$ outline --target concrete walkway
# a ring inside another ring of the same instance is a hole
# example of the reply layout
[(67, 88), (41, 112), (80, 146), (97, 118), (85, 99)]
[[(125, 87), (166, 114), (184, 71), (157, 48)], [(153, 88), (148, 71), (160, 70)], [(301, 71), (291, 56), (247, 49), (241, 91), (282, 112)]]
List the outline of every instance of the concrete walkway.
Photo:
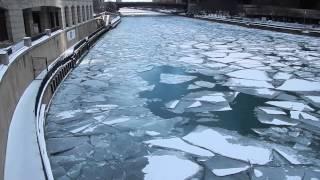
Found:
[(19, 102), (16, 108), (14, 113), (9, 131), (7, 149), (7, 153), (5, 167), (5, 180), (19, 180), (23, 179), (30, 180), (45, 180), (45, 177), (37, 141), (36, 132), (36, 118), (34, 112), (34, 106), (36, 98), (37, 93), (41, 82), (41, 80), (34, 80), (29, 86), (24, 93)]

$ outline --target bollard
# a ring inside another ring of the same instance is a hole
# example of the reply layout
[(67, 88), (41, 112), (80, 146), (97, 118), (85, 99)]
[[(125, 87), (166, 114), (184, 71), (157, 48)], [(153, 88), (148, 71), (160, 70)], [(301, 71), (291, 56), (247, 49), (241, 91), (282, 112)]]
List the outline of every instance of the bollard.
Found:
[(110, 15), (107, 15), (106, 18), (106, 24), (107, 26), (111, 24), (110, 17)]
[(9, 63), (9, 56), (7, 51), (0, 50), (0, 64), (8, 65)]
[(51, 29), (45, 29), (45, 32), (47, 36), (51, 36)]
[(31, 37), (24, 37), (23, 39), (24, 43), (24, 47), (25, 46), (29, 47), (32, 46), (32, 42)]

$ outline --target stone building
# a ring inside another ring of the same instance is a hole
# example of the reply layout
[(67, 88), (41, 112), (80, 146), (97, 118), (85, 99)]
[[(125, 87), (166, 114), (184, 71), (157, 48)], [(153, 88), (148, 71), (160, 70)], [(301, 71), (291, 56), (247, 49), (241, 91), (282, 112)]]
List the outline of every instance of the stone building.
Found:
[(246, 16), (255, 17), (259, 17), (263, 16), (269, 19), (297, 22), (306, 23), (313, 23), (317, 24), (320, 20), (320, 0), (240, 0), (240, 9)]
[(31, 37), (37, 36), (39, 34), (44, 33), (45, 29), (50, 29), (54, 30), (62, 28), (70, 27), (77, 24), (88, 20), (92, 18), (93, 10), (93, 4), (92, 0), (0, 0), (0, 46), (11, 44), (17, 42), (26, 36)]
[(233, 12), (233, 14), (240, 14), (251, 17), (265, 17), (268, 19), (297, 22), (312, 23), (319, 23), (320, 19), (320, 0), (188, 0), (190, 4), (195, 5), (201, 9), (216, 11), (226, 11)]

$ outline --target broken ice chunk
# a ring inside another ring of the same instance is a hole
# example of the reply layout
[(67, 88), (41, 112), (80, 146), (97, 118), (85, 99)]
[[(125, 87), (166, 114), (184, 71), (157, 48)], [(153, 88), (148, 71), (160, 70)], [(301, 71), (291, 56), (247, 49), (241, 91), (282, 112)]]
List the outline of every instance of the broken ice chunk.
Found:
[(290, 74), (282, 72), (279, 72), (275, 74), (273, 78), (275, 79), (282, 80), (287, 80), (291, 78), (293, 76)]
[(181, 75), (175, 74), (161, 74), (160, 77), (160, 81), (161, 83), (170, 84), (179, 84), (187, 82), (192, 80), (196, 78), (196, 76)]
[(299, 79), (290, 79), (286, 81), (285, 82), (285, 83), (276, 89), (282, 90), (289, 91), (320, 91), (320, 83), (318, 82), (310, 81)]
[(256, 177), (260, 177), (264, 175), (263, 174), (260, 170), (256, 169), (254, 169), (254, 174)]
[(213, 157), (204, 163), (206, 167), (212, 171), (216, 176), (225, 176), (239, 173), (240, 172), (247, 170), (250, 166), (248, 164), (241, 161), (228, 158), (221, 156), (216, 156), (214, 157)]
[(149, 164), (147, 164), (145, 168), (142, 170), (145, 174), (144, 179), (147, 180), (184, 180), (190, 178), (196, 174), (201, 168), (199, 165), (189, 160), (180, 158), (176, 156), (172, 155), (160, 155), (158, 156), (146, 156), (148, 159)]
[(263, 118), (259, 119), (260, 122), (266, 124), (285, 126), (294, 126), (298, 124), (297, 122), (290, 122), (286, 121), (276, 118), (274, 118), (270, 120), (266, 118), (261, 119)]
[(193, 64), (199, 64), (203, 63), (203, 59), (199, 57), (183, 57), (178, 60), (179, 61), (180, 61)]
[(146, 134), (151, 136), (155, 136), (160, 135), (160, 133), (155, 131), (146, 131)]
[(235, 159), (246, 161), (250, 161), (250, 163), (262, 165), (270, 162), (271, 150), (263, 147), (256, 146), (245, 144), (239, 144), (238, 137), (230, 135), (224, 134), (214, 129), (211, 129), (204, 126), (198, 126), (194, 131), (183, 137), (183, 139), (193, 144), (210, 150), (223, 156), (229, 157)]
[(190, 84), (187, 89), (190, 90), (202, 88), (199, 86), (197, 86), (193, 84)]
[(275, 87), (271, 84), (265, 81), (257, 80), (244, 79), (230, 78), (226, 84), (224, 85), (229, 86), (234, 86), (245, 87), (249, 87), (266, 88), (273, 88)]
[(88, 125), (83, 126), (75, 129), (69, 132), (73, 133), (77, 133), (82, 131), (90, 126), (92, 124), (88, 124)]
[(320, 107), (320, 96), (304, 96), (315, 105), (318, 107)]
[(289, 110), (302, 111), (314, 111), (314, 109), (309, 106), (304, 104), (300, 102), (284, 101), (269, 101), (265, 103), (271, 105), (275, 106)]
[(222, 52), (217, 52), (211, 51), (213, 52), (209, 52), (201, 53), (209, 57), (214, 58), (221, 58), (227, 56), (227, 54)]
[(223, 102), (227, 101), (223, 96), (215, 95), (206, 95), (199, 98), (197, 98), (195, 99), (199, 101), (214, 102)]
[(185, 142), (179, 138), (172, 138), (168, 139), (157, 139), (153, 140), (145, 141), (146, 144), (151, 144), (149, 145), (163, 147), (172, 149), (179, 150), (192, 154), (200, 156), (210, 157), (215, 155), (213, 153), (207, 150), (200, 148), (196, 146), (191, 145)]
[(286, 113), (280, 109), (272, 107), (259, 107), (258, 109), (262, 110), (263, 111), (268, 114), (277, 115), (286, 115)]
[(238, 78), (245, 79), (256, 80), (265, 81), (269, 81), (271, 80), (268, 76), (266, 72), (258, 70), (246, 69), (242, 70), (240, 70), (232, 72), (227, 74), (228, 76)]
[(215, 84), (210, 82), (204, 81), (197, 81), (193, 83), (198, 86), (207, 88), (211, 88), (215, 87)]
[(235, 53), (231, 53), (230, 52), (229, 57), (238, 58), (244, 59), (250, 57), (254, 56), (253, 55), (249, 53), (241, 52), (237, 52)]
[(123, 117), (117, 118), (112, 120), (101, 122), (104, 124), (108, 125), (112, 125), (125, 122), (130, 120), (130, 118), (125, 116)]
[(57, 114), (56, 117), (58, 117), (62, 119), (71, 118), (75, 116), (75, 114), (81, 112), (81, 110), (70, 110), (68, 111), (64, 111)]
[(170, 102), (166, 104), (166, 107), (170, 109), (174, 109), (177, 105), (179, 102), (179, 100), (172, 100), (174, 101), (170, 101)]
[(296, 119), (300, 119), (300, 115), (303, 119), (306, 119), (314, 121), (319, 121), (319, 118), (316, 117), (304, 112), (298, 111), (290, 111), (291, 118)]
[(197, 101), (195, 102), (188, 107), (189, 108), (193, 108), (198, 107), (202, 105), (200, 101)]
[(278, 147), (274, 148), (275, 152), (276, 151), (282, 156), (286, 159), (292, 164), (296, 165), (303, 164), (308, 164), (308, 162), (304, 163), (300, 161), (298, 157), (293, 151), (294, 150), (290, 150), (286, 148), (286, 149)]

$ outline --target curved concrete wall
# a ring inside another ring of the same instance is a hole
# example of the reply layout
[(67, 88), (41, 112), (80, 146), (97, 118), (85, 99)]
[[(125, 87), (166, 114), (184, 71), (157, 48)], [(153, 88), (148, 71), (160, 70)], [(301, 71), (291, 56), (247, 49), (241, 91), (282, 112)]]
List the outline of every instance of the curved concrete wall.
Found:
[[(4, 176), (4, 169), (7, 145), (7, 141), (11, 120), (17, 104), (24, 91), (37, 75), (46, 68), (43, 64), (45, 64), (45, 59), (47, 59), (48, 64), (49, 64), (59, 57), (65, 50), (98, 29), (98, 24), (96, 20), (91, 20), (68, 29), (62, 30), (48, 38), (41, 40), (41, 42), (34, 42), (32, 46), (28, 48), (24, 48), (20, 54), (12, 55), (10, 57), (10, 63), (5, 69), (1, 69), (1, 71), (5, 71), (2, 77), (0, 77), (0, 100), (1, 104), (0, 109), (0, 179), (2, 180)], [(74, 39), (68, 40), (67, 33), (70, 37), (70, 31), (75, 32)], [(36, 67), (36, 72), (34, 75), (34, 70)], [(38, 58), (36, 62), (34, 58)]]

